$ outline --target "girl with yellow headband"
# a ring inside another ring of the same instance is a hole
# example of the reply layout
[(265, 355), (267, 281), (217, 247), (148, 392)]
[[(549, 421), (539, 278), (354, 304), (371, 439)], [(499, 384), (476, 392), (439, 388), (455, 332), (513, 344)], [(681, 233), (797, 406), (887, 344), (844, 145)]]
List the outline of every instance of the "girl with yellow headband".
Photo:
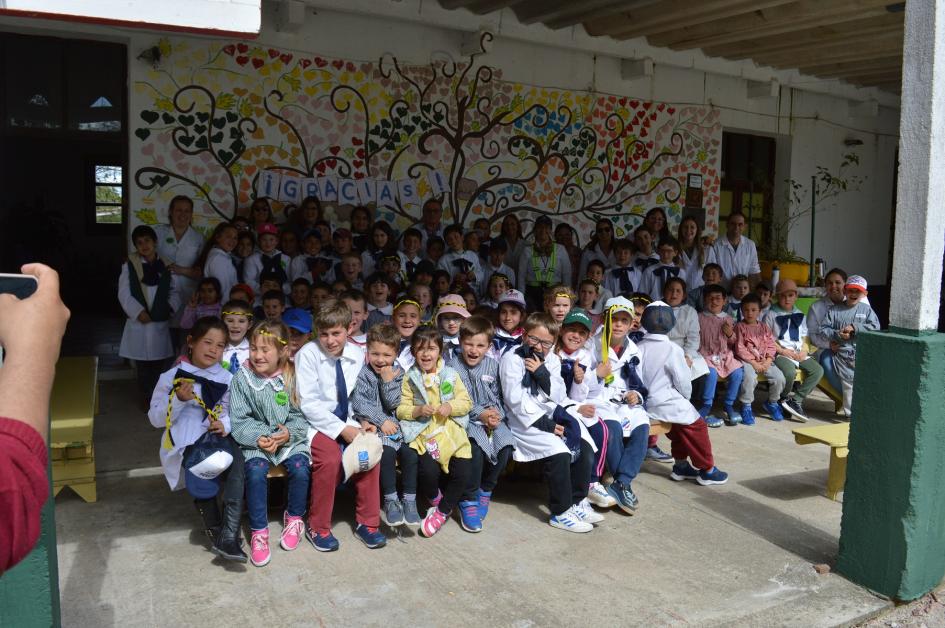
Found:
[(546, 290), (544, 297), (544, 309), (560, 326), (575, 303), (575, 296), (573, 290), (568, 286), (564, 284), (558, 284)]

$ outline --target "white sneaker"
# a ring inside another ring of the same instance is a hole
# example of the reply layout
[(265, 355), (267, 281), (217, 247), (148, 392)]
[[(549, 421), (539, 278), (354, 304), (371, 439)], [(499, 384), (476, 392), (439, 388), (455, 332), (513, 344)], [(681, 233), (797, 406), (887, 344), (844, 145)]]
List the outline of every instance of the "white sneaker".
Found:
[(590, 485), (587, 500), (595, 506), (602, 508), (610, 508), (616, 505), (616, 501), (606, 490), (601, 483), (595, 482)]
[(551, 526), (564, 530), (577, 533), (586, 533), (593, 530), (593, 526), (589, 523), (582, 521), (575, 512), (575, 507), (573, 506), (559, 515), (550, 517), (549, 522)]
[(573, 508), (578, 517), (583, 521), (593, 524), (599, 523), (605, 520), (603, 515), (595, 511), (591, 506), (591, 502), (586, 498), (576, 505)]

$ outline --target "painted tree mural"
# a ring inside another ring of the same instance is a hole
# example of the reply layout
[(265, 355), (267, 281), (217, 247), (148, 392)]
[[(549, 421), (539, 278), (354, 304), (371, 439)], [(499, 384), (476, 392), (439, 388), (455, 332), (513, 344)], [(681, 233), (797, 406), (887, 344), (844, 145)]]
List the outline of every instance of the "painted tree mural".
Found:
[[(599, 216), (612, 217), (621, 232), (634, 227), (648, 208), (660, 204), (678, 221), (688, 173), (703, 174), (708, 231), (714, 231), (719, 197), (718, 163), (722, 133), (717, 111), (702, 107), (680, 107), (616, 96), (558, 90), (503, 81), (499, 70), (480, 62), (491, 34), (483, 33), (480, 50), (459, 63), (442, 54), (425, 65), (406, 65), (389, 55), (372, 64), (324, 58), (242, 43), (196, 47), (185, 41), (162, 40), (163, 64), (136, 83), (137, 111), (142, 124), (134, 131), (141, 144), (132, 157), (138, 195), (132, 199), (137, 220), (154, 223), (173, 194), (195, 196), (206, 226), (231, 216), (251, 202), (260, 171), (271, 170), (298, 177), (338, 176), (344, 178), (417, 179), (422, 199), (430, 194), (426, 174), (435, 169), (448, 178), (444, 204), (461, 224), (483, 217), (496, 221), (513, 212), (526, 219), (545, 213), (587, 232)], [(419, 208), (397, 201), (377, 210), (403, 228), (419, 219)]]

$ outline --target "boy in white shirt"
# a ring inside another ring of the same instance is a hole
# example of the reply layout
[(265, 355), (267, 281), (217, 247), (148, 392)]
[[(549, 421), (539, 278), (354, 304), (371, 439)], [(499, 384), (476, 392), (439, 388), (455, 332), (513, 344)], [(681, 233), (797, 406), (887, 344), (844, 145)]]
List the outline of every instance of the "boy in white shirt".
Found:
[[(365, 350), (347, 341), (352, 312), (342, 300), (328, 299), (316, 313), (313, 322), (318, 339), (303, 346), (295, 357), (296, 382), (300, 408), (309, 424), (310, 450), (313, 459), (310, 503), (305, 536), (318, 551), (329, 552), (339, 549), (339, 542), (331, 533), (332, 514), (336, 488), (344, 478), (341, 450), (363, 432), (360, 424), (354, 420), (350, 406), (350, 399), (360, 371), (365, 362)], [(355, 474), (349, 479), (356, 496), (356, 535), (371, 549), (386, 545), (386, 537), (380, 532), (379, 479), (380, 465), (375, 465), (367, 471)]]

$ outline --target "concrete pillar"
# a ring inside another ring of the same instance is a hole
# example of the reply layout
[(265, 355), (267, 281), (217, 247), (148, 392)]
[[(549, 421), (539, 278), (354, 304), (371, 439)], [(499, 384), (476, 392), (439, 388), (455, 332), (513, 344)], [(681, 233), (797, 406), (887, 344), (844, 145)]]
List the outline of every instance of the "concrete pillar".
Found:
[(936, 333), (945, 231), (945, 0), (911, 0), (906, 6), (897, 214), (889, 332), (863, 334), (858, 340), (856, 374), (839, 555), (836, 569), (853, 581), (895, 599), (913, 600), (936, 587), (945, 575), (945, 487), (940, 480), (945, 474), (945, 335)]
[(0, 577), (0, 626), (15, 626), (19, 628), (38, 628), (59, 627), (61, 623), (54, 510), (55, 506), (54, 499), (51, 494), (42, 511), (42, 524), (41, 535), (36, 547), (23, 561)]

